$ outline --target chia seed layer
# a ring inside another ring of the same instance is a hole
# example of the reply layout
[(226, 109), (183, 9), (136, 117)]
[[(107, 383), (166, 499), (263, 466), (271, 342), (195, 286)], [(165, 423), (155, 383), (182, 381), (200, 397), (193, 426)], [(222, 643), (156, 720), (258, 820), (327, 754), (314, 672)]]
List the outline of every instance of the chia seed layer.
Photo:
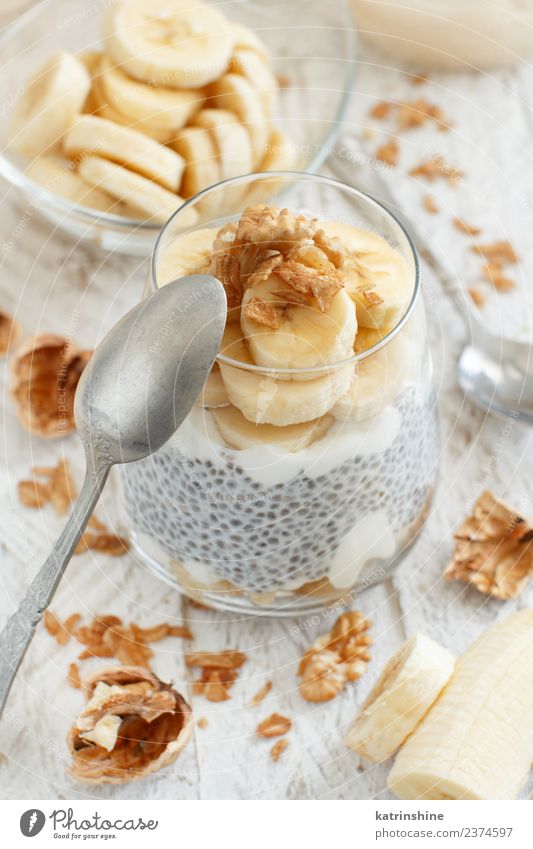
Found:
[(309, 478), (303, 472), (291, 481), (266, 488), (248, 477), (238, 465), (238, 451), (230, 452), (234, 461), (219, 469), (211, 461), (189, 460), (171, 443), (148, 459), (121, 467), (128, 522), (134, 529), (151, 537), (170, 558), (186, 562), (190, 571), (193, 560), (207, 565), (217, 580), (225, 579), (240, 589), (260, 593), (296, 586), (323, 578), (342, 539), (365, 515), (378, 510), (385, 511), (399, 548), (405, 544), (426, 504), (436, 471), (438, 456), (438, 424), (433, 396), (423, 402), (415, 388), (408, 388), (394, 402), (402, 419), (398, 433), (388, 450), (363, 457), (356, 456), (319, 477)]

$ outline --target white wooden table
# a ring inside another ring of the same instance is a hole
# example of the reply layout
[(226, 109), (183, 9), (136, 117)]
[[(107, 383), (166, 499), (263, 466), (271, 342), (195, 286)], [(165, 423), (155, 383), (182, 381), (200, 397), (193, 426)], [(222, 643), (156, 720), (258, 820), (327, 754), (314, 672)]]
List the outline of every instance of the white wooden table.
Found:
[[(240, 648), (249, 656), (228, 701), (217, 705), (191, 695), (196, 715), (208, 719), (173, 767), (148, 779), (115, 788), (82, 788), (65, 776), (68, 757), (65, 736), (83, 698), (66, 683), (67, 666), (80, 649), (74, 644), (59, 648), (41, 626), (22, 667), (0, 727), (0, 793), (6, 798), (229, 798), (324, 799), (387, 798), (386, 777), (390, 764), (365, 769), (343, 743), (346, 729), (387, 657), (418, 629), (460, 653), (480, 631), (516, 605), (492, 601), (458, 583), (444, 583), (440, 577), (451, 552), (451, 535), (481, 490), (487, 486), (533, 515), (532, 434), (514, 421), (489, 418), (466, 401), (456, 383), (455, 366), (464, 336), (462, 318), (428, 273), (424, 277), (443, 433), (441, 477), (431, 516), (416, 545), (391, 580), (362, 594), (355, 605), (374, 620), (372, 661), (364, 678), (330, 703), (312, 705), (300, 699), (296, 675), (298, 659), (313, 638), (328, 629), (328, 617), (317, 625), (310, 621), (240, 621), (221, 613), (188, 610), (194, 649)], [(487, 241), (509, 237), (524, 261), (515, 275), (520, 290), (491, 311), (496, 320), (526, 295), (533, 266), (530, 232), (533, 212), (533, 67), (489, 76), (434, 77), (430, 83), (414, 88), (405, 73), (384, 67), (384, 58), (365, 52), (338, 149), (353, 149), (354, 137), (362, 137), (368, 155), (386, 139), (387, 126), (370, 121), (367, 113), (377, 98), (423, 96), (440, 105), (456, 126), (447, 134), (424, 128), (408, 132), (400, 141), (400, 164), (384, 175), (407, 213), (418, 216), (429, 238), (446, 251), (466, 281), (475, 282), (480, 263), (468, 249), (469, 240), (450, 226), (455, 214), (482, 228)], [(146, 269), (137, 259), (105, 255), (54, 230), (16, 191), (2, 184), (0, 306), (20, 318), (26, 333), (47, 330), (63, 333), (89, 348), (140, 295)], [(64, 454), (73, 460), (80, 481), (83, 458), (75, 435), (55, 443), (31, 437), (20, 428), (9, 400), (3, 361), (0, 502), (1, 622), (12, 612), (62, 524), (50, 511), (28, 511), (17, 502), (16, 485), (35, 464), (49, 464)], [(183, 600), (129, 556), (113, 559), (96, 553), (74, 558), (52, 606), (59, 615), (114, 613), (126, 620), (146, 624), (187, 615)], [(427, 185), (405, 176), (410, 166), (435, 152), (444, 152), (447, 161), (467, 172), (459, 188), (443, 183)], [(253, 736), (258, 721), (275, 710), (293, 718), (289, 747), (277, 764), (270, 760), (270, 743)], [(183, 693), (189, 690), (182, 656), (188, 645), (171, 639), (155, 645), (155, 671), (164, 679), (172, 678)], [(246, 707), (252, 696), (267, 679), (274, 681), (272, 693), (259, 707)], [(422, 211), (421, 197), (430, 190), (442, 211), (433, 217)], [(113, 523), (113, 491), (108, 491), (98, 515)], [(518, 606), (533, 604), (532, 589), (521, 596)]]

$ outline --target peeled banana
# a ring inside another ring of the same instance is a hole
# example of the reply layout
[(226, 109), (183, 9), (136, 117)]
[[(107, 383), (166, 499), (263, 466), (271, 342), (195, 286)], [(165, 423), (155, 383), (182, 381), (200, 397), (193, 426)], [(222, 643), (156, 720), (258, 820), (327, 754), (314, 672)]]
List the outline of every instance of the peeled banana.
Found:
[(525, 780), (533, 759), (533, 609), (526, 609), (512, 614), (484, 632), (458, 661), (453, 675), (438, 699), (399, 752), (388, 779), (390, 789), (401, 799), (465, 799), (498, 800), (515, 799)]
[(390, 757), (404, 742), (417, 726), (452, 675), (455, 661), (451, 653), (424, 635), (418, 634), (402, 646), (388, 662), (362, 707), (347, 736), (347, 744), (359, 754), (372, 762), (379, 763)]

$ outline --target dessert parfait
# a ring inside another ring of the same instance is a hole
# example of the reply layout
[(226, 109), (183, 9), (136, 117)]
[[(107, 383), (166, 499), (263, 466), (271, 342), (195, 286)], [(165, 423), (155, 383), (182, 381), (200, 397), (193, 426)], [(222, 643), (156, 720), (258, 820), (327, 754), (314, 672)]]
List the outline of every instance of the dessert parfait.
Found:
[[(421, 527), (430, 502), (438, 454), (438, 436), (422, 302), (417, 298), (416, 260), (406, 235), (394, 219), (374, 201), (331, 180), (300, 176), (304, 184), (323, 182), (327, 191), (340, 194), (353, 205), (351, 220), (322, 217), (295, 205), (286, 208), (262, 202), (246, 206), (238, 218), (221, 220), (174, 237), (163, 235), (153, 263), (157, 286), (185, 274), (210, 272), (222, 282), (227, 293), (228, 315), (220, 355), (193, 410), (168, 444), (151, 457), (121, 469), (126, 519), (142, 557), (195, 599), (234, 610), (291, 613), (312, 609), (384, 578)], [(243, 178), (230, 188), (234, 195), (251, 178)], [(384, 236), (375, 231), (379, 219)], [(360, 226), (369, 209), (367, 226)]]

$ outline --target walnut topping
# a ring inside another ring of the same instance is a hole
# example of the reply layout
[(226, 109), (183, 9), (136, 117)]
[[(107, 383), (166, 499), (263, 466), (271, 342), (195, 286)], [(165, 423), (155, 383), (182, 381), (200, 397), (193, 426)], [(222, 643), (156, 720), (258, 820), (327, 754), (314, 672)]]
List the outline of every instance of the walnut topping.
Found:
[(449, 130), (452, 125), (451, 122), (446, 119), (442, 110), (439, 106), (432, 104), (423, 98), (418, 98), (417, 100), (398, 104), (397, 119), (397, 123), (399, 131), (423, 126), (430, 121), (435, 123), (440, 131)]
[(455, 546), (453, 558), (443, 574), (446, 579), (457, 579), (473, 585), (481, 592), (502, 600), (515, 598), (529, 579), (533, 571), (533, 526), (517, 512), (498, 499), (489, 491), (485, 491), (475, 503), (472, 514), (463, 523), (455, 535)]
[(255, 706), (261, 702), (270, 692), (272, 688), (272, 682), (267, 681), (257, 692), (253, 697), (250, 703), (251, 706)]
[(459, 169), (445, 165), (443, 156), (436, 156), (431, 159), (423, 162), (409, 171), (410, 176), (419, 176), (431, 182), (441, 177), (448, 180), (454, 186), (464, 174)]
[(224, 701), (230, 698), (229, 690), (238, 676), (238, 671), (246, 660), (246, 656), (243, 652), (226, 650), (221, 652), (199, 652), (191, 653), (186, 656), (186, 664), (191, 667), (197, 667), (202, 670), (200, 678), (193, 683), (193, 692), (198, 695), (202, 695), (210, 701), (215, 702)]
[(12, 369), (12, 396), (17, 406), (19, 419), (25, 428), (35, 434), (45, 437), (54, 437), (62, 435), (74, 429), (73, 401), (77, 385), (82, 372), (91, 355), (91, 351), (83, 351), (63, 337), (50, 334), (42, 334), (27, 340), (17, 352)]
[(282, 738), (277, 740), (270, 752), (272, 760), (275, 762), (277, 762), (281, 756), (282, 753), (288, 748), (289, 742), (286, 738)]
[(122, 536), (107, 532), (93, 533), (85, 530), (75, 550), (74, 554), (81, 554), (90, 549), (114, 557), (123, 555), (129, 551), (130, 545), (129, 540)]
[(399, 153), (399, 149), (397, 141), (394, 138), (377, 148), (374, 155), (376, 159), (392, 166), (397, 165)]
[(192, 728), (192, 712), (183, 697), (168, 684), (162, 683), (152, 672), (133, 666), (120, 666), (98, 671), (82, 683), (89, 699), (85, 709), (78, 717), (67, 736), (72, 759), (70, 773), (78, 781), (89, 784), (110, 783), (117, 784), (143, 777), (171, 764), (182, 750), (190, 736)]
[[(230, 309), (239, 306), (245, 289), (261, 282), (280, 269), (285, 276), (281, 278), (290, 288), (314, 298), (320, 309), (326, 311), (335, 293), (345, 284), (341, 269), (346, 260), (346, 252), (338, 239), (330, 237), (318, 227), (318, 222), (284, 209), (261, 205), (245, 209), (238, 222), (226, 225), (218, 233), (213, 245), (210, 271), (224, 284)], [(278, 318), (275, 308), (259, 299), (251, 299), (248, 314), (252, 320), (275, 329)], [(302, 299), (286, 299), (288, 303), (300, 303)]]
[(277, 713), (273, 713), (260, 722), (256, 730), (256, 735), (267, 738), (281, 736), (285, 735), (292, 728), (292, 723), (291, 719), (283, 715)]
[(350, 611), (340, 615), (330, 632), (317, 639), (302, 658), (298, 672), (300, 679), (300, 692), (305, 700), (315, 702), (327, 701), (337, 696), (343, 689), (346, 681), (354, 681), (363, 675), (370, 659), (368, 648), (373, 642), (367, 633), (372, 623), (358, 611)]
[(462, 219), (458, 217), (454, 218), (452, 223), (457, 230), (464, 233), (469, 236), (474, 237), (478, 235), (481, 231), (481, 229), (474, 226), (470, 225)]
[(0, 356), (5, 354), (18, 343), (22, 334), (22, 329), (18, 323), (12, 317), (0, 310)]
[(258, 297), (252, 297), (244, 307), (244, 314), (251, 320), (263, 326), (276, 330), (279, 326), (279, 315), (275, 305), (267, 302)]

